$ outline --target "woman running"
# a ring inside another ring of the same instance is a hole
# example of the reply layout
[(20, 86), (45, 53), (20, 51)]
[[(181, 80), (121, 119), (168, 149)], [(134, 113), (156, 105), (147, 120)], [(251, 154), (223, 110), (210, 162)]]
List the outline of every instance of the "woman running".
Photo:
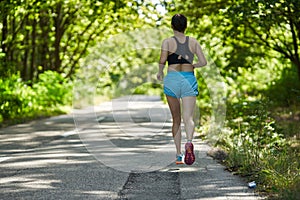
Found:
[[(198, 86), (197, 81), (194, 75), (194, 68), (205, 66), (207, 62), (200, 45), (196, 39), (185, 35), (185, 31), (187, 27), (187, 18), (181, 14), (177, 14), (172, 17), (171, 26), (175, 35), (166, 39), (162, 42), (161, 52), (159, 64), (159, 71), (157, 75), (157, 80), (163, 80), (164, 84), (164, 94), (166, 95), (167, 101), (173, 118), (172, 132), (176, 149), (176, 164), (184, 164), (191, 165), (195, 162), (194, 147), (192, 143), (195, 125), (194, 124), (193, 117), (196, 100), (196, 96), (198, 96)], [(185, 152), (184, 161), (183, 163), (183, 155), (181, 151), (181, 105), (180, 100), (181, 98), (183, 111), (182, 115), (187, 138), (187, 142), (185, 145)], [(168, 73), (164, 79), (164, 73), (163, 71), (167, 61), (168, 63)], [(198, 59), (197, 63), (193, 64), (194, 55), (196, 55)]]

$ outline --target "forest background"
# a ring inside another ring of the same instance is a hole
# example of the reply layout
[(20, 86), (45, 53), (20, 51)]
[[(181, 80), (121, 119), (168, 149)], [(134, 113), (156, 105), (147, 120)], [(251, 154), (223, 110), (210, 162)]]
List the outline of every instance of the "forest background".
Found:
[(300, 135), (300, 2), (296, 0), (203, 0), (199, 1), (195, 0), (120, 0), (114, 1), (80, 0), (2, 0), (0, 4), (0, 118), (1, 127), (30, 120), (69, 112), (71, 108), (79, 108), (124, 95), (140, 94), (147, 95), (159, 95), (164, 99), (162, 92), (162, 84), (156, 80), (157, 65), (162, 38), (171, 36), (170, 21), (173, 14), (181, 13), (187, 16), (188, 22), (187, 34), (198, 39), (209, 61), (209, 66), (195, 70), (199, 85), (200, 94), (197, 101), (197, 106), (201, 115), (197, 116), (197, 137), (201, 137), (226, 152), (226, 156), (220, 160), (230, 170), (258, 183), (258, 191), (266, 195), (271, 199), (297, 199), (300, 195), (300, 149), (299, 145)]

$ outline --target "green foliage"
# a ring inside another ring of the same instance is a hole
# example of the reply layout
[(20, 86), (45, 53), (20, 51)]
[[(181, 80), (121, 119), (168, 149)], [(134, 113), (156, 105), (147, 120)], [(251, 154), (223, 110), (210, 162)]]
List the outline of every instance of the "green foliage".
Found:
[[(294, 69), (298, 70), (298, 76), (300, 79), (300, 58), (298, 50), (300, 42), (299, 37), (299, 11), (300, 5), (298, 0), (286, 0), (288, 1), (276, 0), (272, 1), (268, 0), (260, 0), (256, 1), (248, 0), (224, 1), (203, 1), (189, 0), (187, 1), (175, 0), (167, 7), (172, 13), (179, 12), (184, 14), (189, 18), (188, 33), (193, 34), (198, 38), (201, 43), (205, 45), (212, 54), (215, 61), (218, 66), (222, 66), (221, 70), (224, 75), (229, 76), (235, 75), (231, 72), (237, 72), (238, 67), (247, 68), (251, 68), (255, 65), (259, 64), (262, 60), (273, 58), (277, 59), (280, 57), (293, 64)], [(271, 70), (271, 66), (262, 65), (262, 68), (268, 67)]]
[(61, 105), (65, 105), (71, 102), (72, 100), (72, 86), (61, 74), (51, 71), (47, 71), (42, 74), (41, 73), (39, 78), (39, 82), (34, 84), (32, 88), (35, 93), (36, 93), (35, 98), (37, 105), (39, 105), (40, 109), (49, 108), (54, 108), (57, 106)]
[[(299, 33), (300, 14), (299, 15), (300, 2), (297, 0), (273, 0), (275, 1), (263, 0), (254, 1), (248, 0), (243, 1), (238, 1), (228, 7), (224, 11), (224, 16), (230, 21), (224, 24), (225, 25), (230, 27), (229, 31), (223, 35), (227, 38), (232, 38), (236, 40), (242, 41), (243, 44), (247, 44), (246, 48), (250, 48), (251, 46), (262, 47), (257, 49), (263, 50), (259, 56), (268, 56), (268, 51), (264, 50), (273, 50), (279, 52), (283, 58), (288, 59), (298, 71), (298, 76), (300, 79), (300, 56), (297, 49), (299, 48), (300, 42), (298, 37)], [(234, 53), (238, 53), (237, 51), (233, 51)]]
[[(230, 145), (231, 147), (245, 155), (255, 162), (257, 162), (264, 151), (276, 152), (279, 148), (279, 151), (285, 144), (285, 140), (283, 135), (279, 133), (277, 129), (276, 130), (275, 120), (270, 117), (270, 113), (266, 109), (266, 103), (262, 101), (242, 101), (237, 103), (233, 104), (228, 107), (227, 111), (229, 115), (227, 119), (227, 125), (234, 131), (230, 135), (234, 144)], [(254, 162), (253, 165), (248, 167), (256, 167)]]
[(137, 95), (141, 94), (143, 95), (158, 96), (162, 96), (162, 92), (161, 94), (162, 89), (163, 89), (161, 84), (154, 83), (148, 82), (150, 83), (145, 83), (141, 85), (136, 87), (133, 92), (133, 94), (137, 94)]
[(298, 191), (295, 189), (295, 185), (299, 184), (300, 167), (299, 164), (299, 150), (290, 148), (291, 144), (286, 138), (281, 130), (277, 125), (276, 120), (271, 117), (271, 113), (268, 108), (270, 108), (270, 102), (265, 100), (260, 100), (250, 101), (244, 98), (238, 102), (230, 103), (227, 108), (227, 119), (226, 124), (227, 130), (224, 130), (224, 134), (222, 138), (220, 138), (218, 145), (220, 145), (228, 151), (228, 157), (226, 162), (229, 167), (229, 169), (236, 170), (242, 175), (249, 176), (249, 180), (255, 180), (258, 184), (258, 188), (262, 191), (268, 192), (268, 194), (277, 196), (279, 199), (285, 197), (288, 199), (295, 199), (294, 193)]
[(22, 95), (22, 89), (20, 88), (25, 88), (25, 84), (22, 83), (20, 78), (16, 75), (14, 75), (8, 80), (0, 80), (0, 107), (1, 111), (0, 120), (12, 118), (17, 116), (21, 113), (23, 109), (22, 104), (23, 100)]
[(298, 83), (298, 79), (297, 72), (295, 69), (291, 69), (291, 67), (284, 67), (280, 72), (277, 78), (268, 83), (268, 89), (264, 92), (267, 97), (271, 100), (272, 100), (275, 105), (281, 105), (287, 107), (299, 104), (300, 102), (300, 84)]
[(36, 116), (42, 115), (43, 116), (58, 112), (62, 108), (60, 107), (71, 103), (72, 97), (72, 87), (71, 82), (66, 81), (62, 76), (56, 72), (48, 71), (40, 75), (41, 81), (32, 85), (32, 87), (29, 86), (22, 81), (19, 75), (14, 75), (9, 78), (5, 79), (0, 79), (0, 106), (1, 110), (0, 115), (0, 123), (10, 120), (23, 119), (30, 118)]
[(286, 148), (282, 149), (282, 150), (272, 154), (264, 156), (264, 160), (260, 160), (261, 170), (257, 174), (258, 182), (261, 186), (262, 190), (266, 191), (272, 195), (272, 199), (291, 199), (291, 200), (299, 198), (300, 174), (299, 152)]
[[(49, 70), (64, 74), (65, 77), (69, 77), (74, 76), (78, 67), (79, 60), (87, 54), (87, 49), (98, 41), (106, 39), (111, 35), (119, 33), (125, 30), (131, 30), (136, 27), (140, 27), (142, 24), (136, 9), (139, 9), (139, 3), (135, 1), (107, 1), (71, 0), (67, 1), (53, 0), (39, 1), (29, 0), (22, 3), (15, 1), (0, 1), (0, 44), (1, 42), (0, 51), (0, 76), (6, 77), (19, 72), (22, 79), (25, 80), (35, 81), (39, 74)], [(137, 8), (129, 6), (136, 3)]]

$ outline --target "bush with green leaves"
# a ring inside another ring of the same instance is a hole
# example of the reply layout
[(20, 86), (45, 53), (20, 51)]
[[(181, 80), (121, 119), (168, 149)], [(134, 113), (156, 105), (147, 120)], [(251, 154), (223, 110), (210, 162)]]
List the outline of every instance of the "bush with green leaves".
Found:
[(2, 119), (7, 119), (15, 117), (20, 114), (21, 114), (23, 109), (23, 105), (22, 88), (25, 88), (25, 85), (17, 75), (14, 75), (9, 78), (4, 80), (0, 79), (0, 107), (1, 111), (0, 116), (0, 121), (4, 120)]
[(71, 83), (60, 74), (53, 71), (47, 71), (42, 74), (39, 75), (39, 82), (33, 85), (33, 89), (36, 94), (35, 98), (36, 106), (38, 106), (42, 109), (43, 108), (48, 108), (46, 107), (54, 108), (57, 106), (61, 105), (65, 105), (71, 102), (72, 98), (72, 87)]
[(0, 123), (4, 121), (9, 120), (29, 118), (36, 116), (44, 115), (48, 115), (51, 113), (59, 112), (61, 106), (66, 105), (71, 103), (72, 97), (72, 83), (56, 72), (51, 71), (47, 71), (39, 75), (39, 82), (31, 84), (32, 86), (27, 85), (26, 83), (22, 81), (19, 75), (14, 75), (9, 78), (5, 79), (0, 79)]

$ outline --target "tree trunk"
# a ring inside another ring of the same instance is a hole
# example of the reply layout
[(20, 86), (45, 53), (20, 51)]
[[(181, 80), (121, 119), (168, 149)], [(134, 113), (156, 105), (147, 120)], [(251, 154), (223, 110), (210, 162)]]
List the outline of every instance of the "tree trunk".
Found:
[(61, 27), (62, 21), (62, 4), (63, 3), (59, 2), (56, 7), (56, 15), (54, 24), (55, 28), (55, 33), (54, 54), (54, 70), (58, 72), (60, 71), (61, 64), (60, 53), (60, 44), (63, 34), (63, 27)]
[[(49, 22), (50, 20), (48, 15), (46, 11), (44, 11), (44, 10), (40, 12), (40, 17), (39, 24), (41, 31), (41, 39), (39, 47), (40, 56), (39, 59), (39, 65), (43, 66), (42, 67), (42, 69), (38, 71), (38, 73), (42, 73), (45, 71), (50, 70), (50, 66), (52, 65), (51, 59), (49, 55), (49, 37), (48, 33), (50, 32), (49, 27)], [(47, 57), (48, 54), (48, 59)]]
[(298, 59), (295, 64), (297, 68), (298, 76), (299, 82), (300, 80), (300, 63), (299, 59)]
[(37, 25), (36, 19), (33, 19), (32, 24), (31, 42), (31, 49), (30, 66), (30, 80), (33, 81), (34, 81), (34, 76), (36, 68), (35, 65), (35, 58), (36, 42), (36, 23)]
[[(7, 16), (3, 16), (2, 25), (2, 36), (1, 45), (2, 51), (5, 55), (7, 52), (7, 50), (6, 46), (5, 41), (7, 37), (8, 28), (7, 27)], [(6, 59), (6, 56), (3, 58)]]
[(298, 76), (300, 82), (300, 65), (298, 65)]
[(3, 17), (2, 22), (2, 31), (1, 29), (2, 34), (1, 41), (1, 45), (2, 53), (6, 54), (1, 58), (1, 67), (3, 68), (0, 68), (1, 74), (1, 76), (6, 76), (6, 75), (7, 61), (8, 61), (7, 58), (8, 58), (7, 53), (7, 47), (5, 41), (7, 37), (8, 29), (7, 24), (8, 26), (7, 21), (7, 16), (5, 11), (3, 14), (2, 12)]
[(28, 65), (29, 49), (29, 33), (27, 30), (25, 37), (23, 41), (23, 45), (25, 48), (24, 47), (24, 52), (21, 58), (22, 58), (22, 65), (21, 76), (22, 80), (26, 81), (29, 80), (28, 69)]

